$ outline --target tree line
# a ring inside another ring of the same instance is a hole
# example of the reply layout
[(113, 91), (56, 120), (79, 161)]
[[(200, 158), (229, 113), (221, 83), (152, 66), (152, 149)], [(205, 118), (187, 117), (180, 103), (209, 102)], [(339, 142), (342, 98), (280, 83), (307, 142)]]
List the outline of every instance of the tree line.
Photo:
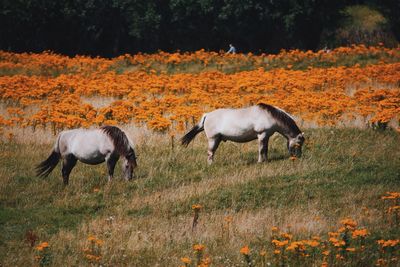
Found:
[(250, 0), (66, 0), (62, 1), (46, 0), (0, 0), (0, 50), (19, 52), (37, 52), (49, 50), (68, 55), (83, 54), (109, 57), (127, 53), (166, 51), (195, 51), (203, 48), (212, 51), (227, 50), (229, 43), (233, 43), (240, 52), (249, 52), (258, 53), (262, 52), (273, 53), (283, 49), (309, 49), (313, 50), (328, 46), (332, 47), (339, 44), (337, 37), (337, 29), (342, 26), (348, 15), (343, 11), (350, 5), (366, 5), (378, 11), (385, 19), (380, 22), (382, 30), (392, 33), (396, 39), (400, 40), (400, 0), (266, 0), (262, 1)]

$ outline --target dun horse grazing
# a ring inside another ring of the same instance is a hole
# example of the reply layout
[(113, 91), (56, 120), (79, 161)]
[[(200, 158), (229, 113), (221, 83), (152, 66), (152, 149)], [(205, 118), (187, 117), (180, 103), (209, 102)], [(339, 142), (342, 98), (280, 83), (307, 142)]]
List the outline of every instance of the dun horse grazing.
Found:
[(37, 176), (47, 177), (57, 165), (60, 159), (62, 159), (62, 173), (64, 185), (67, 185), (69, 181), (69, 175), (76, 164), (77, 160), (87, 164), (96, 165), (105, 161), (108, 169), (108, 180), (111, 181), (113, 176), (115, 165), (121, 155), (124, 158), (122, 163), (124, 175), (126, 180), (132, 179), (133, 175), (133, 170), (137, 165), (135, 153), (131, 142), (122, 130), (114, 126), (104, 126), (98, 129), (78, 129), (63, 131), (59, 134), (53, 150), (48, 158), (36, 166)]
[(181, 139), (183, 145), (187, 146), (195, 137), (199, 133), (204, 130), (208, 140), (208, 164), (212, 163), (214, 154), (218, 147), (221, 141), (247, 142), (258, 139), (259, 151), (258, 162), (262, 162), (267, 160), (268, 146), (269, 137), (276, 132), (282, 134), (287, 140), (287, 147), (291, 156), (300, 157), (303, 143), (305, 139), (302, 133), (290, 115), (282, 110), (273, 106), (265, 104), (260, 104), (250, 107), (238, 109), (219, 109), (203, 115), (199, 123), (195, 126), (186, 134)]

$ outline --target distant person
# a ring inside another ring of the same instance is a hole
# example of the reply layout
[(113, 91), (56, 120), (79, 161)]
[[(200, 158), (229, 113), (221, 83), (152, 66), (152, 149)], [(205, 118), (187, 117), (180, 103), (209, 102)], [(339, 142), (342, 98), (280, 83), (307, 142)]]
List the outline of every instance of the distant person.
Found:
[(230, 47), (228, 51), (227, 50), (226, 54), (232, 53), (230, 54), (236, 54), (236, 48), (231, 44), (229, 44), (229, 48)]
[(325, 53), (329, 53), (332, 51), (329, 49), (328, 48), (326, 45), (323, 49), (323, 50)]

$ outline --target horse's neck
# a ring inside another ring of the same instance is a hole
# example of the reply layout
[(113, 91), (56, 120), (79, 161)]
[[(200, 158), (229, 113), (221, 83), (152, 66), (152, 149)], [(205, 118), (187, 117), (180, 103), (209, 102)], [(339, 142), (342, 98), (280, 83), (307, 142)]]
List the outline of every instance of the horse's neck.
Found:
[(277, 129), (275, 130), (287, 139), (290, 139), (296, 137), (297, 133), (291, 129), (287, 126), (284, 126), (277, 124)]

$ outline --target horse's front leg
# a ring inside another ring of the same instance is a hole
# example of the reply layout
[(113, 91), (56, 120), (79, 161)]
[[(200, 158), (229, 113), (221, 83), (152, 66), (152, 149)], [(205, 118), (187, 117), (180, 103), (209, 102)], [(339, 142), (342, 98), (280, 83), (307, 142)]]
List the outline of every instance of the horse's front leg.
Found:
[(77, 158), (73, 155), (71, 154), (64, 157), (62, 163), (62, 171), (63, 181), (64, 185), (68, 185), (69, 181), (69, 176), (72, 170), (76, 164), (77, 162)]
[(215, 152), (217, 149), (221, 141), (221, 137), (219, 136), (215, 136), (217, 137), (209, 138), (208, 139), (208, 164), (210, 165), (212, 164)]
[(267, 161), (268, 147), (269, 136), (264, 132), (265, 133), (258, 134), (258, 144), (259, 148), (258, 159), (258, 163), (265, 162), (263, 161)]
[(107, 165), (108, 173), (108, 181), (110, 182), (112, 181), (114, 172), (115, 166), (118, 160), (118, 157), (114, 157), (110, 155), (108, 155), (105, 160)]

